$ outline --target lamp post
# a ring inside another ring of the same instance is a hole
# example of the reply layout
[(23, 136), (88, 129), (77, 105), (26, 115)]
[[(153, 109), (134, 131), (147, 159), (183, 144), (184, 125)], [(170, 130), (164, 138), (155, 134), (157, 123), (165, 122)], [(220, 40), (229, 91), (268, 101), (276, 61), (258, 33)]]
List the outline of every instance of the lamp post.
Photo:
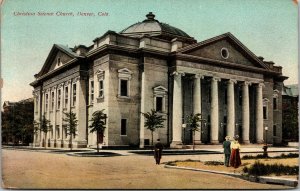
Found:
[(267, 148), (268, 150), (267, 141), (267, 137), (268, 127), (265, 127), (265, 145), (263, 147), (263, 157), (267, 158), (268, 157)]
[(185, 129), (187, 125), (183, 123), (182, 125), (183, 133), (183, 146), (185, 143)]

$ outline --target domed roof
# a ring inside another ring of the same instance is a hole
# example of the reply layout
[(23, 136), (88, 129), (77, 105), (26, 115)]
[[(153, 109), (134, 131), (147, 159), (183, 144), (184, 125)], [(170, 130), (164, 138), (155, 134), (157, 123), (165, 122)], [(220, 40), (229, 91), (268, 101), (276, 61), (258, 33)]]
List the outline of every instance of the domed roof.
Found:
[(145, 16), (148, 18), (143, 21), (144, 22), (139, 22), (132, 25), (121, 31), (120, 34), (122, 34), (128, 36), (139, 37), (143, 35), (147, 34), (151, 36), (156, 36), (164, 39), (171, 40), (174, 38), (182, 38), (188, 40), (193, 40), (194, 42), (194, 38), (189, 36), (189, 35), (180, 29), (177, 28), (172, 26), (165, 23), (159, 22), (160, 21), (154, 19), (155, 15), (151, 12), (150, 12)]

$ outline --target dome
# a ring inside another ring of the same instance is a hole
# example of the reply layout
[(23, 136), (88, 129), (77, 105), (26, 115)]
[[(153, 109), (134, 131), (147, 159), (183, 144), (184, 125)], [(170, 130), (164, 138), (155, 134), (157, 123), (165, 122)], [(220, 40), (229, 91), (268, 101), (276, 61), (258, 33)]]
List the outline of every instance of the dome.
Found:
[(172, 26), (165, 23), (159, 22), (159, 21), (155, 19), (154, 20), (155, 16), (152, 12), (150, 12), (146, 15), (146, 19), (142, 22), (139, 22), (132, 25), (121, 31), (120, 34), (128, 36), (137, 37), (141, 37), (141, 36), (146, 34), (152, 36), (156, 36), (156, 37), (168, 40), (172, 40), (173, 38), (177, 38), (184, 39), (188, 41), (195, 41), (193, 37), (191, 37), (186, 33), (180, 29), (177, 28)]

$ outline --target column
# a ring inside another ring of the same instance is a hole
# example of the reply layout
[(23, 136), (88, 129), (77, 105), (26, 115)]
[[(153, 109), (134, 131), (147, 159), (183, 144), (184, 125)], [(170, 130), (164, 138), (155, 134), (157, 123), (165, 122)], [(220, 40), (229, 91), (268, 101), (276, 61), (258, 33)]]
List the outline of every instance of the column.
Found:
[(172, 133), (172, 142), (170, 146), (172, 148), (181, 148), (182, 146), (182, 91), (181, 74), (177, 72), (174, 72), (173, 89), (173, 101), (172, 106), (173, 104), (172, 117), (172, 128), (173, 126)]
[(143, 148), (144, 148), (144, 133), (145, 129), (144, 124), (145, 122), (144, 117), (142, 113), (145, 113), (145, 73), (143, 70), (142, 74), (141, 85), (141, 106), (140, 123), (140, 146), (138, 147)]
[(220, 81), (220, 78), (215, 78), (214, 76), (211, 80), (211, 128), (210, 139), (211, 143), (216, 144), (220, 143), (219, 142), (218, 138), (219, 130), (219, 113), (218, 92), (218, 81)]
[(236, 82), (237, 81), (233, 80), (230, 79), (227, 83), (227, 130), (226, 135), (230, 136), (232, 138), (234, 137), (235, 131), (235, 98), (234, 89), (234, 85)]
[[(193, 114), (201, 113), (201, 80), (202, 76), (196, 74), (194, 77), (193, 98), (194, 105), (193, 108)], [(201, 124), (199, 124), (200, 126), (199, 131), (195, 131), (195, 135), (194, 139), (195, 144), (197, 144), (201, 143), (201, 133), (202, 129)]]
[(249, 139), (250, 121), (249, 103), (249, 86), (248, 88), (249, 82), (244, 82), (242, 88), (243, 88), (242, 91), (243, 91), (242, 94), (242, 139), (244, 143), (250, 143)]
[(263, 122), (263, 97), (262, 88), (264, 85), (265, 84), (259, 83), (256, 88), (256, 122), (256, 142), (259, 143), (263, 143), (264, 141), (264, 136), (263, 138), (264, 133)]
[(86, 122), (87, 118), (86, 113), (87, 112), (86, 107), (87, 103), (86, 94), (88, 93), (86, 90), (86, 80), (88, 80), (84, 77), (77, 77), (74, 79), (74, 83), (76, 83), (76, 97), (75, 110), (76, 116), (78, 120), (77, 133), (76, 137), (72, 140), (76, 143), (72, 146), (79, 148), (82, 147), (86, 147), (87, 143), (86, 134), (86, 129), (87, 127)]

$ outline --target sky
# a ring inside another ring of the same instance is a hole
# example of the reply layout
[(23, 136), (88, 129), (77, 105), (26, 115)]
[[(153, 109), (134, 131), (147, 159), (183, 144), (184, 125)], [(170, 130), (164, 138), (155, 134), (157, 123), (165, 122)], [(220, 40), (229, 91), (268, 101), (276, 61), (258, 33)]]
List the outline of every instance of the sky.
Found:
[[(142, 0), (91, 0), (87, 1), (79, 0), (5, 0), (1, 7), (1, 75), (3, 79), (2, 101), (17, 101), (31, 97), (33, 88), (28, 84), (34, 81), (34, 75), (40, 71), (54, 43), (61, 44), (71, 47), (81, 44), (89, 46), (95, 38), (103, 35), (106, 31), (110, 30), (118, 32), (135, 23), (144, 20), (147, 13), (151, 11), (156, 15), (155, 19), (181, 29), (194, 38), (199, 42), (227, 32), (231, 32), (236, 37), (257, 56), (263, 56), (266, 61), (272, 61), (283, 67), (283, 75), (290, 77), (284, 84), (293, 84), (298, 83), (298, 46), (297, 5), (291, 0), (162, 0), (154, 0), (150, 1)], [(77, 12), (85, 12), (94, 13), (95, 16), (78, 16)], [(53, 13), (53, 16), (37, 16), (38, 12)], [(19, 16), (18, 13), (28, 13), (35, 13), (35, 16)], [(75, 16), (60, 16), (59, 13), (73, 13)], [(107, 16), (98, 16), (98, 13), (107, 13)]]

